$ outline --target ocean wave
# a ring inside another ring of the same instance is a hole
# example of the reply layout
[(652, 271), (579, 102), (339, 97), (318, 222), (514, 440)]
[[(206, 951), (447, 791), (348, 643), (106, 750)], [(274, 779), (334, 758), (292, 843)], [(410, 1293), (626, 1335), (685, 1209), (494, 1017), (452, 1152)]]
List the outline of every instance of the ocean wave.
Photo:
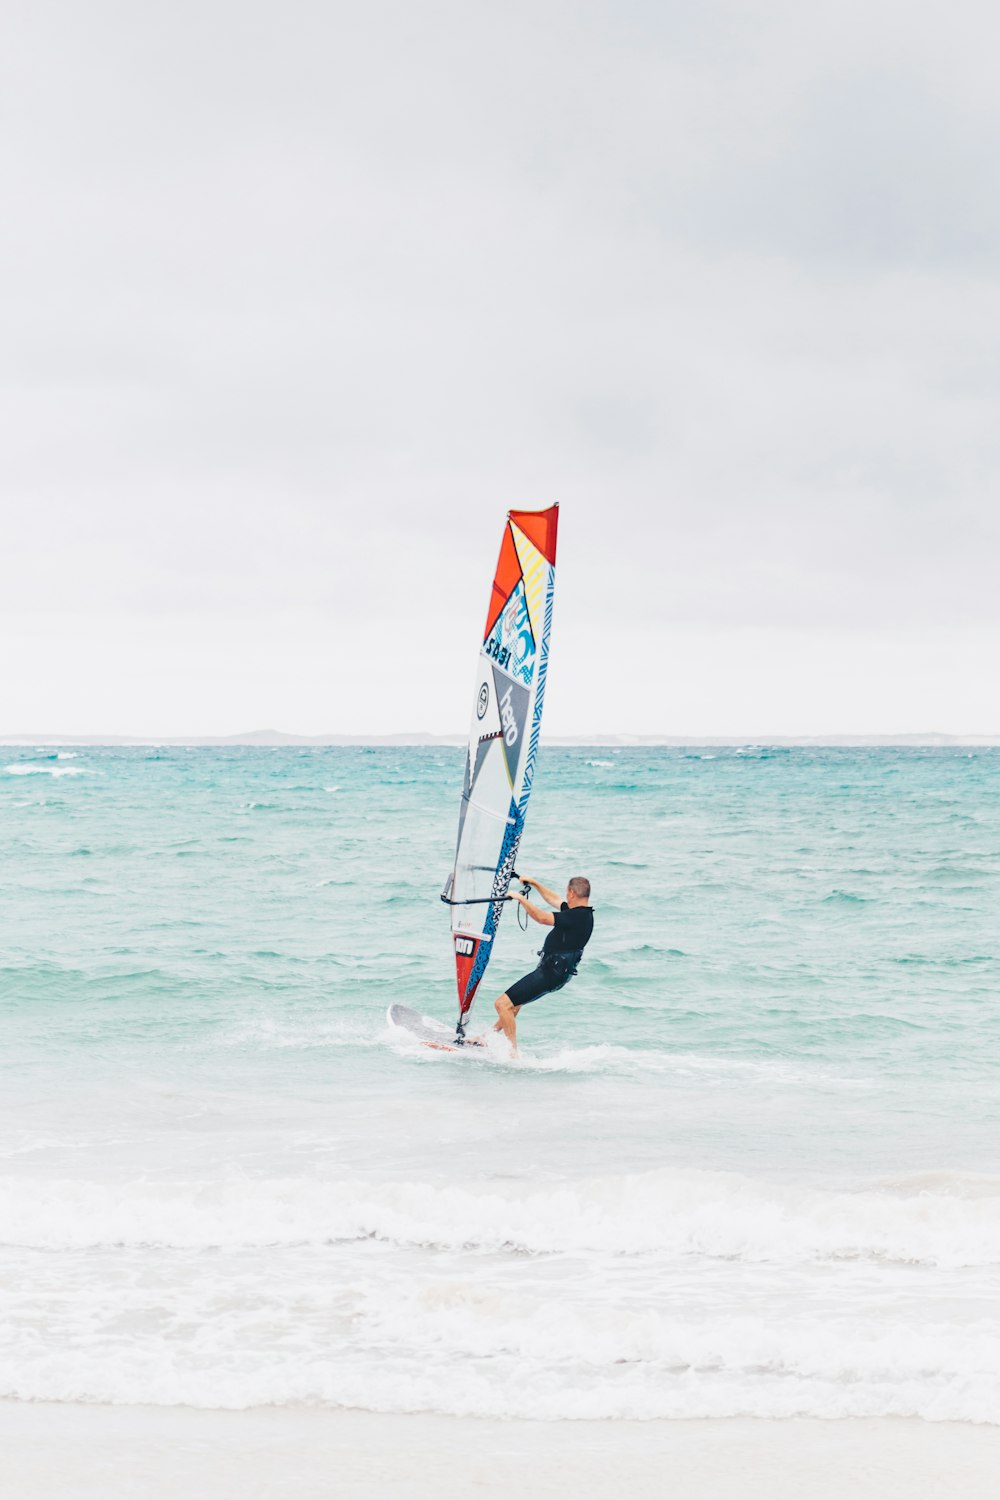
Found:
[(119, 1248), (64, 1258), (3, 1256), (6, 1334), (0, 1355), (0, 1398), (241, 1408), (265, 1405), (301, 1405), (541, 1419), (580, 1419), (748, 1416), (870, 1417), (891, 1415), (1000, 1424), (1000, 1380), (995, 1357), (1000, 1321), (983, 1287), (960, 1319), (942, 1320), (943, 1302), (917, 1296), (901, 1281), (851, 1303), (843, 1285), (825, 1277), (808, 1291), (799, 1283), (684, 1278), (683, 1269), (652, 1267), (643, 1281), (625, 1285), (611, 1264), (587, 1272), (564, 1260), (546, 1280), (527, 1262), (512, 1265), (387, 1254), (384, 1247), (367, 1243), (344, 1252), (296, 1246), (253, 1253), (150, 1253)]
[[(488, 1031), (484, 1035), (486, 1058), (481, 1060), (518, 1071), (641, 1078), (699, 1079), (712, 1084), (742, 1085), (748, 1081), (772, 1087), (779, 1084), (802, 1088), (864, 1089), (871, 1087), (871, 1077), (848, 1076), (820, 1066), (794, 1065), (784, 1058), (754, 1058), (668, 1051), (606, 1043), (558, 1047), (554, 1051), (532, 1050), (512, 1059), (506, 1042)], [(418, 1058), (429, 1063), (450, 1066), (456, 1061), (450, 1053), (428, 1050), (416, 1039), (396, 1028), (386, 1027), (379, 1040), (405, 1056)]]
[(656, 1076), (680, 1079), (695, 1077), (711, 1082), (732, 1082), (735, 1086), (753, 1080), (772, 1086), (779, 1084), (810, 1088), (825, 1087), (856, 1089), (870, 1086), (869, 1078), (847, 1077), (819, 1068), (813, 1070), (793, 1066), (783, 1059), (759, 1059), (649, 1050), (626, 1047), (611, 1043), (597, 1043), (589, 1046), (561, 1048), (551, 1054), (521, 1053), (512, 1065), (530, 1071), (582, 1074), (605, 1074), (623, 1076)]
[(637, 955), (650, 954), (658, 956), (677, 957), (685, 957), (684, 951), (673, 947), (667, 947), (651, 942), (636, 942), (627, 947), (616, 950), (614, 956), (617, 960)]
[(1000, 1175), (933, 1171), (832, 1188), (695, 1169), (667, 1168), (655, 1172), (541, 1182), (324, 1180), (314, 1177), (107, 1181), (0, 1177), (0, 1398), (229, 1408), (287, 1404), (535, 1419), (903, 1416), (1000, 1424), (999, 1324), (995, 1296), (1000, 1268)]
[(52, 1251), (117, 1246), (199, 1249), (308, 1245), (374, 1240), (398, 1246), (529, 1255), (602, 1254), (618, 1257), (665, 1255), (787, 1267), (849, 1262), (947, 1268), (1000, 1267), (1000, 1184), (969, 1193), (963, 1179), (863, 1187), (853, 1191), (785, 1186), (731, 1174), (685, 1169), (666, 1169), (627, 1176), (519, 1186), (504, 1182), (475, 1187), (464, 1183), (267, 1180), (258, 1181), (108, 1184), (11, 1178), (0, 1181), (0, 1244)]
[(55, 777), (73, 776), (88, 774), (88, 769), (84, 767), (64, 767), (56, 765), (42, 765), (31, 763), (18, 762), (9, 765), (4, 768), (6, 774), (11, 775), (46, 774)]
[(365, 1023), (356, 1023), (311, 1019), (307, 1022), (294, 1023), (269, 1016), (262, 1016), (255, 1019), (245, 1020), (231, 1030), (221, 1034), (214, 1040), (217, 1047), (254, 1048), (267, 1051), (292, 1049), (303, 1050), (338, 1048), (368, 1048), (380, 1045), (383, 1039), (372, 1035), (370, 1026)]

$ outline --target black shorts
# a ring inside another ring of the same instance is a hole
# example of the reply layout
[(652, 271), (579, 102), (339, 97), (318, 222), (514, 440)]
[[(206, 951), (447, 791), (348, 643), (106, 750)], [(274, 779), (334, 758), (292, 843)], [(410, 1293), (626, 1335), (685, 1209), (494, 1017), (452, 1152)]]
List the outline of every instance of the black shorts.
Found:
[(572, 969), (553, 969), (540, 964), (537, 968), (508, 987), (506, 992), (512, 1004), (518, 1007), (533, 1002), (547, 994), (555, 992), (565, 986), (576, 971)]

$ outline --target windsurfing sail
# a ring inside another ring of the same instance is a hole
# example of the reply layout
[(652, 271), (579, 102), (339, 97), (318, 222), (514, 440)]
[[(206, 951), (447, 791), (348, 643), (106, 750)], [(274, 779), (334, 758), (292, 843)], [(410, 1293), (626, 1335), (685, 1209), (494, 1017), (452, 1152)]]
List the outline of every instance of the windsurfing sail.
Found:
[(455, 864), (441, 897), (450, 906), (459, 1000), (458, 1037), (488, 963), (512, 874), (534, 776), (547, 671), (554, 588), (558, 504), (544, 511), (509, 511), (496, 568), (480, 652), (460, 809)]

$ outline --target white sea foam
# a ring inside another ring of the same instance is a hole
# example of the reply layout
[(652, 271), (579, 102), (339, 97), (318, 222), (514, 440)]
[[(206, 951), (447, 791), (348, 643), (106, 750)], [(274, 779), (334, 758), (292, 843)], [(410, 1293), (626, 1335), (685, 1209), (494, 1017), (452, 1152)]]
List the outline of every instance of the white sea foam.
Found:
[[(220, 1284), (212, 1297), (180, 1297), (172, 1307), (129, 1289), (112, 1302), (87, 1306), (66, 1321), (60, 1347), (21, 1336), (0, 1357), (0, 1397), (6, 1399), (172, 1405), (230, 1409), (303, 1404), (376, 1410), (549, 1420), (810, 1416), (824, 1418), (895, 1416), (1000, 1423), (1000, 1383), (995, 1372), (996, 1323), (982, 1322), (929, 1343), (919, 1332), (869, 1330), (814, 1321), (775, 1329), (760, 1318), (692, 1325), (638, 1317), (611, 1344), (621, 1352), (608, 1356), (592, 1318), (583, 1327), (528, 1297), (504, 1318), (442, 1283), (437, 1314), (422, 1310), (419, 1288), (401, 1300), (385, 1298), (368, 1314), (347, 1298), (304, 1296), (279, 1308), (263, 1294), (254, 1312), (237, 1317)], [(348, 1321), (367, 1338), (361, 1349), (346, 1349), (343, 1325)], [(324, 1342), (305, 1342), (295, 1316), (307, 1317)], [(143, 1323), (150, 1330), (142, 1340), (129, 1340), (127, 1330)], [(419, 1341), (431, 1351), (419, 1357), (412, 1346)]]
[(867, 1079), (845, 1077), (822, 1068), (795, 1067), (782, 1060), (716, 1056), (625, 1047), (611, 1043), (599, 1043), (588, 1046), (561, 1048), (549, 1054), (521, 1052), (516, 1064), (525, 1070), (576, 1074), (614, 1074), (626, 1076), (651, 1076), (745, 1081), (749, 1079), (804, 1086), (831, 1085), (838, 1088), (861, 1089), (871, 1082)]
[(905, 1186), (835, 1191), (769, 1184), (733, 1174), (669, 1169), (641, 1174), (525, 1187), (496, 1182), (484, 1187), (452, 1183), (277, 1180), (164, 1184), (138, 1182), (127, 1185), (11, 1178), (0, 1180), (0, 1243), (53, 1250), (119, 1245), (188, 1248), (320, 1244), (371, 1239), (402, 1246), (512, 1253), (694, 1256), (787, 1267), (849, 1261), (949, 1268), (1000, 1267), (1000, 1184), (981, 1179), (973, 1193), (959, 1177), (945, 1189), (908, 1191)]
[(231, 1030), (220, 1034), (216, 1044), (225, 1047), (251, 1047), (269, 1050), (368, 1047), (380, 1046), (381, 1038), (373, 1035), (369, 1025), (362, 1021), (320, 1020), (311, 1019), (307, 1022), (291, 1023), (265, 1015), (254, 1018), (246, 1018)]
[[(843, 1076), (823, 1067), (793, 1066), (784, 1060), (743, 1058), (672, 1052), (600, 1043), (577, 1047), (563, 1047), (547, 1052), (543, 1050), (522, 1051), (512, 1060), (505, 1040), (487, 1031), (484, 1038), (490, 1062), (531, 1072), (647, 1078), (671, 1078), (678, 1081), (693, 1080), (716, 1085), (730, 1083), (736, 1086), (750, 1081), (815, 1088), (820, 1086), (837, 1090), (862, 1090), (872, 1085), (869, 1078)], [(452, 1054), (429, 1051), (397, 1028), (386, 1028), (380, 1039), (398, 1051), (445, 1067), (457, 1064)]]
[(0, 1199), (0, 1312), (8, 1332), (0, 1353), (0, 1397), (229, 1407), (306, 1402), (383, 1410), (548, 1418), (903, 1415), (1000, 1423), (1000, 1378), (996, 1363), (999, 1183), (990, 1196), (949, 1181), (949, 1191), (822, 1193), (700, 1172), (667, 1172), (548, 1186), (267, 1182), (107, 1185), (5, 1181)]
[(11, 775), (46, 774), (55, 777), (71, 776), (87, 774), (87, 767), (66, 767), (47, 765), (40, 765), (20, 762), (9, 765), (4, 768), (6, 773)]

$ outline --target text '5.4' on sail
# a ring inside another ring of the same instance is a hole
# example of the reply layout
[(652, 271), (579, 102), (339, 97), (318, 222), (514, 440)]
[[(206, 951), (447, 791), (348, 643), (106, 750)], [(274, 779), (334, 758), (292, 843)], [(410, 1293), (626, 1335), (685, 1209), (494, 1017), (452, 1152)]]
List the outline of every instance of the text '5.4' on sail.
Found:
[(535, 770), (548, 660), (554, 589), (558, 505), (542, 511), (510, 511), (506, 522), (481, 644), (461, 802), (455, 862), (442, 896), (451, 912), (459, 1002), (458, 1037), (488, 963), (513, 871)]

